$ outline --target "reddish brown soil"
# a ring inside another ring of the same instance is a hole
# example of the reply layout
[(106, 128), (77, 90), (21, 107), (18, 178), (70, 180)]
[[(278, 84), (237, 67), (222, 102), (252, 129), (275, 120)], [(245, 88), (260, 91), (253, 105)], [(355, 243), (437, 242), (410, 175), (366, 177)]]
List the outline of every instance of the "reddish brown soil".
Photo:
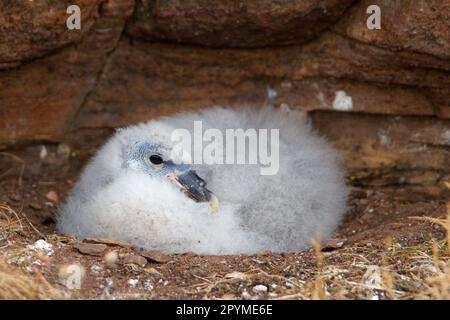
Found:
[[(28, 219), (39, 232), (32, 230), (15, 233), (1, 243), (0, 258), (15, 262), (11, 258), (20, 249), (43, 237), (55, 247), (52, 257), (40, 258), (41, 265), (32, 264), (32, 272), (41, 272), (54, 287), (63, 288), (58, 282), (58, 269), (62, 264), (78, 262), (86, 268), (86, 275), (81, 290), (69, 293), (76, 298), (150, 298), (167, 299), (240, 298), (245, 290), (254, 297), (265, 298), (296, 297), (297, 287), (284, 283), (290, 279), (295, 283), (313, 284), (317, 270), (317, 260), (313, 249), (302, 252), (274, 254), (263, 253), (252, 256), (200, 256), (192, 254), (173, 255), (168, 263), (149, 263), (144, 269), (133, 265), (127, 265), (112, 269), (107, 268), (102, 258), (79, 253), (68, 239), (49, 236), (55, 233), (54, 214), (57, 206), (64, 198), (76, 179), (84, 160), (76, 160), (81, 157), (70, 158), (69, 162), (44, 164), (37, 158), (27, 159), (25, 172), (20, 185), (14, 170), (0, 177), (0, 202), (5, 203)], [(442, 217), (446, 215), (446, 205), (444, 201), (433, 200), (418, 202), (405, 202), (394, 199), (385, 194), (368, 190), (355, 190), (350, 200), (350, 207), (346, 220), (336, 233), (336, 238), (344, 238), (348, 240), (343, 247), (324, 254), (324, 264), (352, 270), (348, 276), (358, 282), (365, 271), (353, 268), (359, 258), (369, 264), (381, 264), (387, 239), (392, 237), (392, 243), (404, 248), (422, 245), (431, 239), (445, 239), (445, 234), (442, 228), (429, 222), (412, 218), (418, 216)], [(225, 279), (225, 275), (237, 271), (247, 274), (247, 279)], [(59, 202), (54, 204), (46, 198), (46, 194), (53, 189), (59, 196)], [(390, 264), (402, 275), (402, 261), (391, 257)], [(252, 288), (259, 284), (268, 286), (268, 293), (253, 293)], [(139, 280), (135, 286), (129, 283), (130, 278)], [(357, 297), (356, 293), (348, 292), (347, 297)], [(116, 247), (121, 252), (126, 252), (130, 249)], [(419, 289), (407, 287), (406, 292)], [(332, 294), (333, 288), (332, 284), (329, 289)]]

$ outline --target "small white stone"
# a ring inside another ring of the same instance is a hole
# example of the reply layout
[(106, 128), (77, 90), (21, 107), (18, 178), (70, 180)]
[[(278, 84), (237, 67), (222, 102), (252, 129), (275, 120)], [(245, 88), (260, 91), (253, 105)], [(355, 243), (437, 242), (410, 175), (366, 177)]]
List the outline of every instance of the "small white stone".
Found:
[(148, 281), (145, 281), (144, 285), (144, 289), (147, 291), (153, 291), (154, 287), (152, 284), (150, 280), (146, 280)]
[(46, 202), (44, 203), (47, 207), (51, 208), (54, 208), (56, 206), (51, 202)]
[(335, 94), (335, 98), (332, 105), (333, 109), (340, 111), (348, 111), (352, 110), (353, 106), (353, 104), (352, 97), (347, 95), (345, 91), (337, 91)]
[(242, 294), (242, 296), (241, 296), (243, 300), (249, 300), (253, 297), (246, 291), (245, 290)]
[(293, 288), (295, 286), (291, 283), (286, 281), (283, 283), (285, 287), (289, 288)]
[(47, 148), (44, 146), (42, 146), (40, 153), (40, 159), (42, 160), (46, 158), (48, 154)]
[(378, 134), (379, 140), (382, 145), (389, 145), (390, 143), (390, 138), (388, 134), (388, 133), (383, 130), (383, 131), (378, 132)]
[(32, 264), (40, 266), (42, 266), (42, 265), (41, 261), (37, 260), (33, 260), (35, 261), (32, 261)]
[(273, 89), (269, 87), (267, 91), (267, 95), (269, 99), (272, 99), (276, 97), (278, 93)]
[(288, 104), (284, 103), (283, 102), (280, 106), (280, 110), (282, 110), (282, 111), (287, 113), (292, 112), (292, 111)]
[(97, 273), (101, 271), (102, 269), (100, 266), (96, 265), (92, 265), (91, 268), (90, 268), (93, 273)]
[(27, 247), (29, 250), (33, 250), (41, 252), (48, 256), (50, 256), (54, 254), (53, 245), (49, 243), (48, 243), (44, 240), (41, 239), (37, 241), (32, 245), (28, 245)]
[(58, 144), (56, 152), (57, 155), (67, 159), (68, 158), (70, 157), (71, 151), (70, 147), (68, 145), (64, 144)]
[(256, 259), (252, 259), (252, 261), (258, 264), (264, 264), (267, 262), (262, 260)]
[(139, 280), (140, 279), (130, 279), (127, 281), (128, 285), (129, 285), (133, 287), (134, 287), (138, 284)]
[(257, 285), (253, 287), (252, 291), (255, 293), (265, 293), (269, 290), (268, 289), (266, 286), (262, 285)]

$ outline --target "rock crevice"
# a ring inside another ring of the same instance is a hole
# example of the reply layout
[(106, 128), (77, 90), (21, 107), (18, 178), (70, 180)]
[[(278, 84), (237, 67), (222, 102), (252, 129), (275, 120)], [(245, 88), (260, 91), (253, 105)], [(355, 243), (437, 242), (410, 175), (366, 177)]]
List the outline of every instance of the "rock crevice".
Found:
[[(70, 33), (65, 26), (67, 3), (55, 0), (25, 2), (3, 1), (0, 7), (0, 150), (43, 142), (69, 142), (74, 148), (95, 146), (109, 129), (184, 110), (202, 108), (217, 104), (236, 106), (271, 103), (310, 112), (318, 128), (344, 152), (346, 165), (351, 174), (367, 185), (380, 186), (404, 183), (427, 194), (440, 195), (440, 182), (449, 175), (450, 103), (450, 81), (449, 6), (445, 1), (431, 0), (359, 1), (345, 0), (272, 1), (266, 0), (233, 1), (79, 0), (71, 1), (81, 7), (83, 16), (82, 30)], [(366, 8), (370, 4), (379, 4), (382, 14), (382, 30), (368, 30)], [(433, 166), (423, 166), (419, 163), (437, 164)]]

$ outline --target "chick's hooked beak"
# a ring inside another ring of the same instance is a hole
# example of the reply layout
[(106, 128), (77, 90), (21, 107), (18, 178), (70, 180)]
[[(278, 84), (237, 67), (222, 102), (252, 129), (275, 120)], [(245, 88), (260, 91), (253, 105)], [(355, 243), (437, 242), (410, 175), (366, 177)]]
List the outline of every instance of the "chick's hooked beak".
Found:
[(189, 170), (185, 172), (178, 175), (167, 175), (167, 178), (178, 187), (183, 192), (190, 198), (197, 202), (208, 202), (209, 206), (214, 213), (217, 213), (219, 209), (219, 203), (218, 199), (211, 191), (206, 188), (206, 182), (202, 178), (198, 176), (196, 172), (192, 170)]

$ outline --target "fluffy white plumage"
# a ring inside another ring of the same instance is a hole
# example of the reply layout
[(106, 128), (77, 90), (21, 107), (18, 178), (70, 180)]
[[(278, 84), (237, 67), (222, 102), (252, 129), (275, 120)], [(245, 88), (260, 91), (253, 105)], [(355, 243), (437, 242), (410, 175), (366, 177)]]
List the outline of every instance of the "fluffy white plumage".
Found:
[[(258, 109), (248, 108), (238, 110), (215, 107), (201, 111), (162, 118), (120, 130), (101, 148), (85, 170), (58, 216), (58, 228), (60, 232), (81, 237), (93, 236), (118, 239), (143, 248), (161, 250), (168, 253), (195, 252), (201, 254), (225, 254), (252, 253), (263, 250), (278, 251), (292, 251), (306, 249), (314, 236), (328, 237), (338, 225), (345, 212), (348, 191), (336, 152), (313, 132), (300, 113), (266, 107)], [(170, 147), (174, 146), (170, 138), (173, 129), (184, 128), (192, 131), (194, 120), (202, 120), (204, 130), (211, 128), (225, 129), (236, 128), (280, 128), (280, 166), (278, 174), (271, 176), (260, 175), (259, 165), (197, 165), (193, 167), (208, 184), (208, 188), (220, 199), (221, 207), (219, 214), (212, 214), (207, 204), (194, 202), (167, 180), (146, 174), (131, 166), (125, 165), (128, 147), (144, 141)]]

